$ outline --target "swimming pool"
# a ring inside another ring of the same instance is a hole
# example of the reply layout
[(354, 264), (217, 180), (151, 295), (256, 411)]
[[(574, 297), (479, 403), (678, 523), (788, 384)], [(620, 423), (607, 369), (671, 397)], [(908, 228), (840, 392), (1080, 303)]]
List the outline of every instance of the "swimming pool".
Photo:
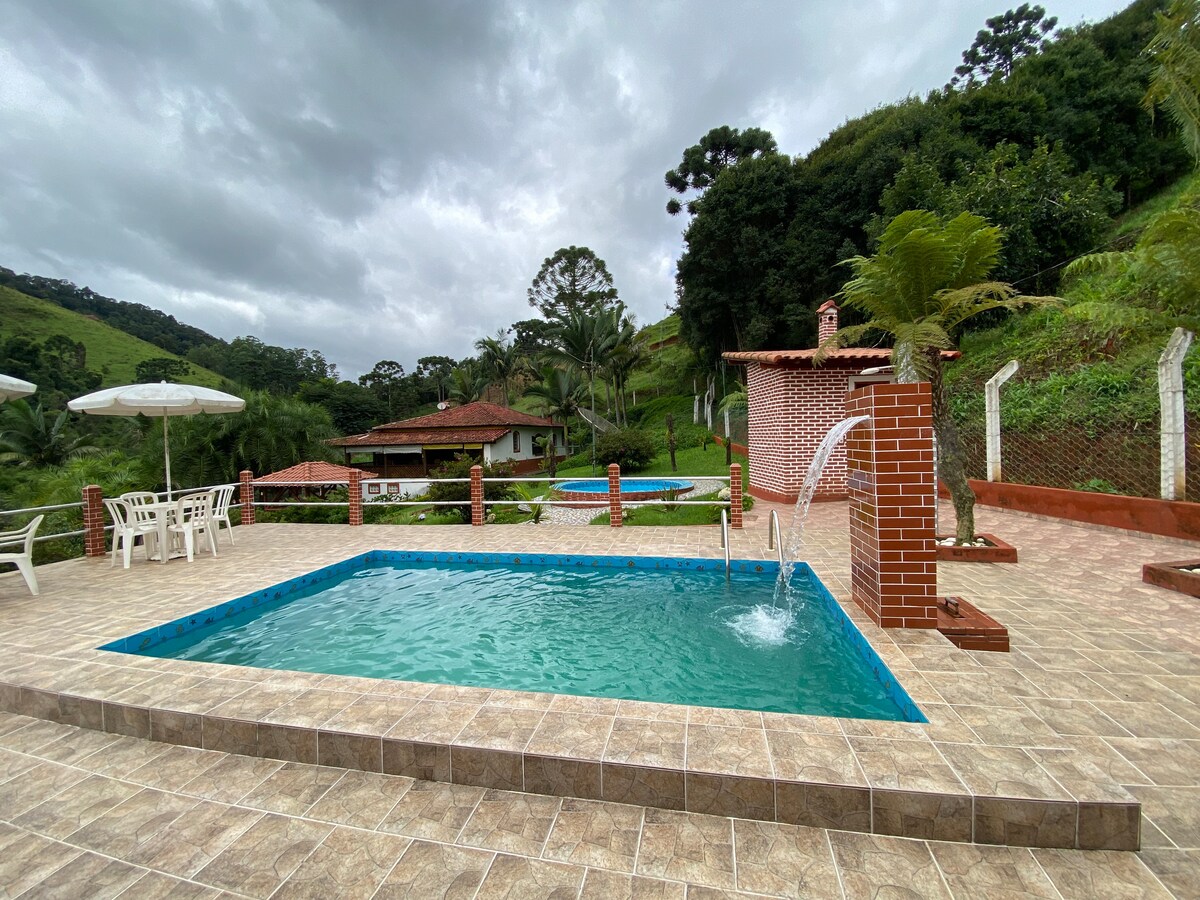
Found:
[(824, 587), (802, 563), (797, 569), (792, 604), (772, 605), (778, 565), (767, 562), (739, 562), (727, 580), (722, 561), (647, 557), (531, 556), (372, 551), (304, 576), (117, 641), (100, 649), (163, 657), (336, 674), (805, 714), (924, 721), (924, 717)]
[[(620, 494), (623, 501), (632, 501), (666, 498), (667, 494), (672, 492), (677, 496), (690, 492), (695, 488), (693, 482), (680, 479), (633, 479), (621, 478), (620, 483)], [(609, 489), (607, 478), (573, 480), (554, 483), (553, 488), (564, 500), (591, 501), (596, 504), (605, 502)]]

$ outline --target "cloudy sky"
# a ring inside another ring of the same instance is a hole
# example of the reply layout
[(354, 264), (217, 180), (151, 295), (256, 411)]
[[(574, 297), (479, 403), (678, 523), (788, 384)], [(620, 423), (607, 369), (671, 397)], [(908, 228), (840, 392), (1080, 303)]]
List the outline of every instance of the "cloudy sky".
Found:
[[(545, 257), (570, 244), (589, 246), (607, 261), (621, 297), (644, 325), (667, 314), (683, 220), (666, 215), (663, 174), (712, 126), (766, 127), (784, 152), (804, 155), (833, 127), (864, 110), (945, 84), (986, 18), (1017, 4), (1015, 0), (866, 0), (566, 2), (562, 0), (0, 0), (0, 266), (70, 280), (107, 296), (151, 305), (226, 339), (250, 333), (269, 343), (320, 350), (350, 378), (388, 357), (411, 369), (423, 355), (467, 356), (475, 340), (535, 314), (524, 293)], [(1127, 4), (1116, 0), (1044, 0), (1061, 26), (1102, 19)]]

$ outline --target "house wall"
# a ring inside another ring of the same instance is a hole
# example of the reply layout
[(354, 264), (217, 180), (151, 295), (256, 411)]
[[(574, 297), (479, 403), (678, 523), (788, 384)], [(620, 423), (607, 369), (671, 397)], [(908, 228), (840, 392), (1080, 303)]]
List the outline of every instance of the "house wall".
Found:
[[(845, 406), (849, 378), (860, 371), (861, 367), (788, 368), (750, 363), (747, 372), (748, 415), (748, 443), (750, 472), (749, 491), (754, 497), (780, 502), (795, 502), (809, 465), (820, 442), (831, 428), (846, 417)], [(845, 499), (848, 495), (845, 448), (837, 447), (828, 461), (814, 499), (819, 500)]]
[[(534, 446), (534, 439), (537, 435), (551, 433), (548, 427), (519, 426), (493, 443), (484, 445), (484, 460), (488, 463), (511, 461), (517, 463), (532, 460), (539, 460), (543, 457)], [(520, 433), (520, 451), (513, 452), (513, 432)], [(561, 456), (562, 450), (562, 435), (560, 427), (553, 430), (558, 434), (558, 448)]]

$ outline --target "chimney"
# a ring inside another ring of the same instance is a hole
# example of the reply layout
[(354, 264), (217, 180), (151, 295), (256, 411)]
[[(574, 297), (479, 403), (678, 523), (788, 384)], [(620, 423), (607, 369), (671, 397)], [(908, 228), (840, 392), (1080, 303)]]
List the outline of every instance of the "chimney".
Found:
[(838, 307), (831, 298), (818, 308), (818, 345), (824, 342), (838, 330)]

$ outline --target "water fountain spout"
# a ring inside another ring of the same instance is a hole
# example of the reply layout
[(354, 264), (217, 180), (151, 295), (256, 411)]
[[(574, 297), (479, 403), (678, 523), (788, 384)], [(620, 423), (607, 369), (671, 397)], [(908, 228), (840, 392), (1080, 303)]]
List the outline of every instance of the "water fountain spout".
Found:
[(789, 531), (781, 579), (789, 581), (799, 550), (808, 511), (825, 466), (835, 447), (843, 441), (848, 433), (856, 427), (870, 421), (870, 416), (860, 415), (845, 419), (833, 426), (819, 444), (810, 463), (797, 498)]

